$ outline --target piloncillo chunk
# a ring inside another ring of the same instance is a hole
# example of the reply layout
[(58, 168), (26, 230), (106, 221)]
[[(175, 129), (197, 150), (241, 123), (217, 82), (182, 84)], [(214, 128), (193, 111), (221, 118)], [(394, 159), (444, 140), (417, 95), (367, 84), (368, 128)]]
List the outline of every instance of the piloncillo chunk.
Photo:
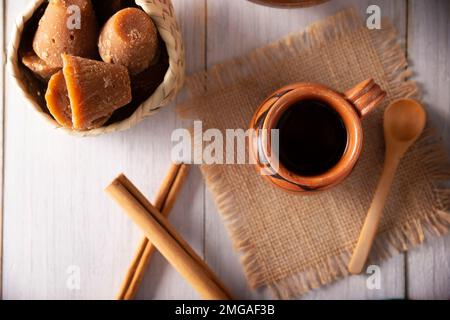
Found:
[(45, 81), (48, 81), (52, 75), (59, 71), (62, 68), (58, 67), (53, 67), (49, 66), (46, 62), (37, 56), (34, 52), (29, 52), (31, 53), (28, 53), (22, 57), (22, 63), (36, 75), (41, 79)]
[(96, 17), (90, 0), (50, 0), (48, 5), (41, 19), (33, 40), (33, 48), (38, 57), (45, 61), (48, 66), (53, 67), (62, 67), (63, 64), (61, 54), (65, 53), (82, 57), (91, 58), (98, 56), (97, 50), (98, 28)]
[(49, 111), (58, 123), (65, 127), (72, 128), (72, 113), (66, 85), (64, 77), (62, 70), (52, 76), (50, 79), (45, 97)]
[(72, 124), (74, 129), (81, 130), (85, 130), (95, 128), (104, 124), (110, 117), (115, 110), (129, 103), (132, 98), (129, 74), (126, 68), (122, 66), (73, 56), (67, 54), (63, 56), (63, 72), (72, 111)]
[(158, 39), (156, 27), (150, 17), (142, 10), (135, 8), (127, 8), (121, 10), (112, 16), (105, 24), (100, 34), (98, 45), (101, 58), (106, 62), (126, 66), (131, 75), (135, 75), (143, 71), (149, 67), (157, 55), (158, 49)]

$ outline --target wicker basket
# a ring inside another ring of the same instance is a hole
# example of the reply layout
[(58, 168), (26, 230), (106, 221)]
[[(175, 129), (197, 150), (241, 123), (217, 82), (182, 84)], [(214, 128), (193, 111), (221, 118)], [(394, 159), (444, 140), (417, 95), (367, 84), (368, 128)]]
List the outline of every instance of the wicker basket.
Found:
[(143, 9), (153, 20), (158, 29), (160, 36), (165, 43), (168, 55), (169, 65), (163, 81), (157, 88), (149, 98), (139, 105), (132, 115), (123, 120), (95, 129), (84, 131), (78, 131), (61, 127), (45, 110), (45, 106), (42, 106), (42, 93), (36, 91), (27, 79), (19, 60), (19, 48), (25, 24), (46, 0), (34, 0), (19, 18), (16, 22), (12, 38), (8, 50), (8, 67), (22, 94), (29, 103), (34, 111), (38, 113), (47, 123), (68, 133), (81, 136), (93, 136), (128, 129), (135, 125), (140, 121), (154, 113), (158, 109), (170, 102), (182, 87), (185, 76), (184, 50), (182, 40), (181, 33), (176, 20), (172, 4), (170, 0), (135, 0), (135, 3)]

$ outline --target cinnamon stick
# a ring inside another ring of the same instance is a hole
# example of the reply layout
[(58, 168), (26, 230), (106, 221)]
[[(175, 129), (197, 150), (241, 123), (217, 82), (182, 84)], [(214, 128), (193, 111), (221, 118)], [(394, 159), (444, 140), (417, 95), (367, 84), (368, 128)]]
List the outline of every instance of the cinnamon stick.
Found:
[(230, 299), (231, 297), (227, 291), (223, 289), (221, 283), (210, 269), (204, 264), (199, 263), (200, 258), (195, 253), (191, 247), (187, 244), (164, 217), (134, 186), (125, 176), (121, 175), (105, 190), (122, 208), (128, 215), (141, 229), (148, 238), (160, 252), (173, 266), (193, 287), (204, 299)]
[[(130, 300), (134, 298), (137, 292), (151, 258), (154, 248), (147, 238), (143, 237), (139, 244), (134, 257), (128, 269), (116, 299), (119, 300)], [(163, 181), (155, 199), (155, 207), (162, 211), (163, 214), (167, 215), (171, 210), (176, 198), (187, 175), (188, 169), (189, 167), (185, 164), (172, 164), (169, 169), (167, 174)], [(183, 176), (179, 178), (176, 187), (173, 186), (182, 168)], [(166, 203), (169, 193), (171, 193), (170, 201), (168, 201), (168, 206)]]
[[(141, 242), (141, 246), (143, 246), (143, 252), (133, 276), (123, 299), (126, 300), (130, 300), (134, 298), (138, 290), (138, 288), (144, 276), (149, 264), (151, 256), (155, 250), (155, 248), (149, 240), (145, 236)], [(158, 209), (161, 208), (161, 213), (166, 217), (168, 216), (174, 205), (177, 197), (186, 178), (189, 170), (189, 165), (184, 164), (179, 167), (168, 193), (162, 193), (157, 198), (162, 198), (165, 194), (165, 201), (160, 205)]]

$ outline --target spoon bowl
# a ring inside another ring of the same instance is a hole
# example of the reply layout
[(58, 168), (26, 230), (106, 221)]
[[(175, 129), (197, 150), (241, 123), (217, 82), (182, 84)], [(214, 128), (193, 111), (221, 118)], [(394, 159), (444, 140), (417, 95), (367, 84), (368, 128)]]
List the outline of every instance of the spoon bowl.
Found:
[(419, 137), (425, 126), (426, 120), (426, 113), (420, 103), (412, 99), (399, 99), (391, 103), (386, 109), (384, 115), (384, 128), (386, 143), (395, 141), (401, 143), (414, 142)]

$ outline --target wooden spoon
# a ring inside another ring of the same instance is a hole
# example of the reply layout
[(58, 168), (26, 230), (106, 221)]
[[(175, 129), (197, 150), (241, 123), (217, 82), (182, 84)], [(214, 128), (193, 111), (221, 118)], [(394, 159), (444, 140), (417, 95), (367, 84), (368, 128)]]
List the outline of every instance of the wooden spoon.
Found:
[(383, 210), (396, 170), (401, 158), (411, 145), (415, 142), (422, 132), (425, 126), (426, 118), (426, 114), (421, 104), (414, 100), (410, 99), (400, 99), (391, 103), (386, 109), (384, 113), (384, 133), (386, 145), (385, 162), (383, 171), (372, 202), (366, 218), (354, 252), (348, 266), (349, 272), (353, 274), (357, 274), (361, 272), (365, 264), (371, 248)]

